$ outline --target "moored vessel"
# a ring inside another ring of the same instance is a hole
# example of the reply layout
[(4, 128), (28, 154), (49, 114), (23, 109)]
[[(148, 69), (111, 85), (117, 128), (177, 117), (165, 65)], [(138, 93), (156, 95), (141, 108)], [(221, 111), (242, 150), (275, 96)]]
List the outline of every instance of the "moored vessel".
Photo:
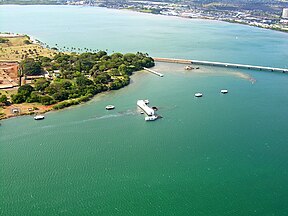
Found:
[(34, 120), (42, 120), (46, 117), (45, 116), (41, 115), (36, 115), (35, 117), (34, 115)]
[(108, 105), (104, 108), (107, 110), (111, 110), (115, 109), (115, 106), (113, 105)]
[(195, 97), (202, 97), (204, 95), (201, 93), (195, 93)]
[(157, 119), (158, 117), (154, 115), (150, 116), (146, 116), (145, 118), (145, 121), (153, 121)]

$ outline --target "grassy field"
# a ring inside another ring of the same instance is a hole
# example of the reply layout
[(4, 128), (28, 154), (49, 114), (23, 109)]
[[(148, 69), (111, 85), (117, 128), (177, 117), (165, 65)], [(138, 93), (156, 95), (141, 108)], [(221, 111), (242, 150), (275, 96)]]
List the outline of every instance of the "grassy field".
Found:
[(20, 61), (26, 58), (35, 58), (38, 56), (42, 56), (51, 57), (55, 55), (55, 51), (48, 49), (44, 48), (38, 44), (33, 44), (29, 38), (28, 36), (22, 36), (18, 37), (5, 37), (8, 41), (4, 43), (0, 43), (0, 61)]

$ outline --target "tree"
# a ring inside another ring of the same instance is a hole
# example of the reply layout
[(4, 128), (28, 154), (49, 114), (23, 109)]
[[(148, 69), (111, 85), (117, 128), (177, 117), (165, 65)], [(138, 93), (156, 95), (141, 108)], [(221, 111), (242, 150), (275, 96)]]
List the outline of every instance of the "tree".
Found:
[(108, 84), (111, 80), (110, 74), (109, 76), (107, 73), (103, 73), (97, 76), (96, 77), (94, 80), (95, 83), (98, 84)]
[(46, 88), (50, 85), (50, 82), (44, 78), (40, 78), (42, 79), (38, 79), (35, 83), (35, 86), (34, 87), (36, 91), (39, 91), (43, 92), (45, 89)]
[(76, 78), (76, 82), (77, 86), (82, 87), (88, 86), (89, 85), (93, 85), (93, 81), (88, 79), (88, 78), (84, 76), (81, 76)]
[(26, 40), (23, 41), (23, 43), (27, 45), (32, 43), (30, 41), (26, 39)]
[(0, 104), (5, 104), (5, 106), (8, 102), (8, 99), (6, 95), (2, 95), (1, 97), (0, 95)]
[(17, 92), (17, 94), (13, 95), (12, 96), (12, 102), (15, 103), (22, 103), (26, 101), (28, 101), (28, 99), (30, 96), (32, 91), (34, 91), (34, 88), (31, 86), (27, 84), (26, 85), (20, 86)]
[(51, 97), (47, 95), (43, 95), (45, 96), (41, 96), (40, 99), (40, 103), (44, 105), (50, 105), (55, 103), (55, 102), (52, 97)]
[(4, 38), (0, 38), (0, 43), (6, 43), (10, 40)]
[(21, 94), (28, 97), (28, 95), (29, 97), (31, 93), (34, 89), (31, 85), (27, 84), (26, 84), (22, 86), (21, 85), (18, 89), (18, 92), (16, 93)]
[(136, 55), (132, 53), (128, 53), (123, 56), (123, 57), (125, 61), (132, 63), (132, 62), (136, 56)]
[(20, 94), (16, 94), (11, 96), (12, 100), (12, 102), (17, 104), (25, 102), (26, 98), (22, 95)]
[(32, 93), (31, 91), (30, 97), (26, 100), (28, 103), (39, 102), (40, 102), (40, 98), (41, 96), (39, 92), (35, 91), (33, 91)]
[(96, 53), (96, 55), (99, 59), (100, 58), (104, 56), (107, 55), (107, 52), (103, 51), (100, 51)]
[(26, 58), (28, 59), (23, 60), (20, 65), (22, 69), (22, 73), (26, 75), (38, 75), (42, 74), (42, 70), (41, 63), (39, 61), (35, 61), (35, 60), (31, 58)]
[(54, 101), (60, 101), (67, 100), (69, 96), (69, 93), (66, 91), (62, 90), (58, 92), (57, 92), (51, 96), (56, 100)]

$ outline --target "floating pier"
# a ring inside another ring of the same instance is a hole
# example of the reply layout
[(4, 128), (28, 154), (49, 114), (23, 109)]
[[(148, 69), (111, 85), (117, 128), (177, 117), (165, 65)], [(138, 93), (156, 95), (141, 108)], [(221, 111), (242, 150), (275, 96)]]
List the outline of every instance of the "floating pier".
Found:
[(172, 58), (152, 58), (156, 61), (162, 62), (177, 63), (181, 63), (186, 64), (188, 63), (200, 65), (215, 66), (227, 67), (234, 68), (246, 69), (257, 70), (270, 71), (277, 72), (288, 73), (288, 68), (282, 68), (270, 67), (260, 66), (241, 64), (219, 62), (206, 61), (194, 60), (176, 59)]
[(141, 108), (148, 116), (152, 116), (155, 115), (155, 111), (151, 108), (148, 106), (147, 105), (145, 102), (145, 100), (138, 100), (137, 102), (137, 106)]
[(149, 69), (145, 67), (144, 66), (144, 70), (145, 70), (161, 77), (165, 76), (164, 75), (164, 74), (158, 72), (151, 69)]

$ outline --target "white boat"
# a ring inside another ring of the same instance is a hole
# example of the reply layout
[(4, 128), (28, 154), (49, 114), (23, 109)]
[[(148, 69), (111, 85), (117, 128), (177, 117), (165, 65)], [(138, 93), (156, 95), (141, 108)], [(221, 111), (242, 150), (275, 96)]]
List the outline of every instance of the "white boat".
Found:
[(157, 119), (158, 117), (154, 115), (150, 116), (145, 117), (145, 121), (153, 121)]
[(221, 93), (224, 94), (228, 93), (228, 90), (227, 89), (223, 89), (222, 88)]
[(190, 70), (195, 69), (193, 67), (189, 65), (190, 66), (187, 66), (183, 69), (187, 70)]
[(115, 109), (115, 106), (111, 105), (107, 105), (105, 108), (107, 109), (105, 110), (110, 110)]
[(41, 115), (36, 115), (35, 117), (34, 115), (34, 120), (42, 120), (46, 117), (45, 116)]
[(204, 95), (201, 93), (197, 93), (196, 92), (195, 97), (202, 97)]

